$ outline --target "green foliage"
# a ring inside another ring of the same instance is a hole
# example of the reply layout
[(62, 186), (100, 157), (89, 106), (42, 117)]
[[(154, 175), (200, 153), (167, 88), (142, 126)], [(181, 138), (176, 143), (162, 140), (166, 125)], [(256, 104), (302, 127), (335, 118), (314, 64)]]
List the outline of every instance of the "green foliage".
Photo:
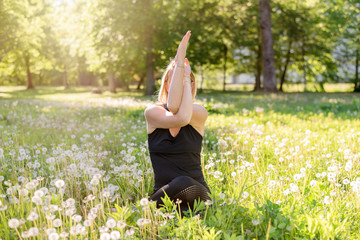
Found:
[[(0, 4), (0, 85), (24, 85), (31, 77), (35, 85), (63, 85), (66, 78), (70, 85), (90, 84), (95, 85), (108, 85), (109, 71), (114, 74), (118, 86), (129, 89), (131, 83), (136, 83), (145, 77), (147, 68), (146, 61), (147, 53), (151, 52), (153, 56), (155, 79), (159, 79), (170, 58), (175, 56), (176, 48), (184, 33), (190, 29), (192, 33), (187, 55), (195, 73), (205, 77), (198, 87), (213, 88), (223, 79), (212, 78), (211, 71), (218, 75), (223, 74), (223, 67), (227, 69), (226, 75), (244, 73), (254, 77), (261, 73), (258, 64), (261, 57), (258, 1), (201, 0), (179, 1), (119, 0), (90, 1), (80, 0), (69, 1), (31, 0), (3, 0)], [(274, 0), (272, 4), (272, 23), (277, 79), (284, 77), (285, 82), (309, 82), (318, 85), (317, 91), (325, 91), (324, 82), (353, 82), (356, 89), (360, 89), (360, 81), (355, 69), (359, 62), (359, 30), (358, 32), (360, 2), (356, 0), (346, 1), (304, 1), (292, 0), (286, 1)], [(152, 45), (151, 50), (147, 49), (150, 41)]]

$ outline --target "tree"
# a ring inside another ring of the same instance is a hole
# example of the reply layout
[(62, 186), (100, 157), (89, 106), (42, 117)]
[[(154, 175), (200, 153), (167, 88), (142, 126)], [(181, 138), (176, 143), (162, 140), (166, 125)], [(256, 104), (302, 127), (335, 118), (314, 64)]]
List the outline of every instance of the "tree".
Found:
[(276, 87), (275, 66), (274, 59), (273, 42), (271, 24), (271, 15), (270, 0), (260, 0), (260, 6), (259, 8), (261, 17), (260, 22), (261, 35), (262, 49), (262, 55), (264, 86), (264, 90), (267, 92), (275, 92), (277, 88)]
[[(6, 0), (2, 2), (2, 7), (7, 14), (6, 18), (10, 19), (4, 23), (4, 31), (10, 33), (9, 37), (5, 38), (1, 44), (5, 46), (5, 50), (2, 54), (2, 62), (3, 66), (14, 70), (8, 74), (16, 75), (20, 78), (26, 76), (28, 89), (34, 88), (33, 79), (34, 73), (39, 74), (41, 69), (49, 68), (50, 66), (49, 61), (43, 53), (42, 42), (45, 36), (44, 33), (44, 27), (46, 23), (44, 17), (49, 9), (49, 3), (45, 0), (30, 1), (28, 0), (18, 0), (10, 1)], [(19, 69), (23, 69), (23, 74), (16, 73), (14, 72)]]

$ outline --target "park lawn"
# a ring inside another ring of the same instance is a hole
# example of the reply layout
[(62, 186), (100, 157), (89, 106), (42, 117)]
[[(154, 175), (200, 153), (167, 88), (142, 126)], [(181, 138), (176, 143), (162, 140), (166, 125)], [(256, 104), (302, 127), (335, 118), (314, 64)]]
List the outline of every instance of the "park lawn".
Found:
[(209, 112), (203, 144), (202, 165), (205, 178), (212, 192), (212, 201), (199, 204), (195, 212), (191, 212), (182, 218), (176, 213), (177, 206), (168, 202), (166, 207), (157, 210), (152, 202), (147, 201), (153, 186), (153, 174), (147, 147), (147, 138), (143, 112), (157, 97), (144, 97), (137, 93), (124, 93), (96, 95), (89, 93), (88, 89), (74, 88), (68, 91), (57, 88), (39, 88), (34, 91), (15, 90), (4, 91), (0, 90), (0, 239), (39, 239), (55, 237), (55, 232), (69, 239), (123, 239), (131, 237), (135, 239), (360, 239), (359, 215), (360, 205), (360, 150), (360, 95), (348, 93), (305, 93), (271, 94), (237, 93), (209, 93), (198, 95), (196, 101), (206, 107)]

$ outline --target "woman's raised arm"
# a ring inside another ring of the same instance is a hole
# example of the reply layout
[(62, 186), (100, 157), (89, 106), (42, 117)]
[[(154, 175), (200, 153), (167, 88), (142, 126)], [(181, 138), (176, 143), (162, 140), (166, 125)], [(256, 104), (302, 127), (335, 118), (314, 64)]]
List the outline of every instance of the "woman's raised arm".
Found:
[(175, 59), (175, 67), (174, 69), (172, 78), (169, 89), (167, 106), (170, 111), (175, 115), (178, 111), (181, 103), (183, 92), (183, 88), (184, 66), (187, 47), (188, 42), (191, 35), (191, 31), (188, 31), (183, 38), (180, 44), (179, 45)]

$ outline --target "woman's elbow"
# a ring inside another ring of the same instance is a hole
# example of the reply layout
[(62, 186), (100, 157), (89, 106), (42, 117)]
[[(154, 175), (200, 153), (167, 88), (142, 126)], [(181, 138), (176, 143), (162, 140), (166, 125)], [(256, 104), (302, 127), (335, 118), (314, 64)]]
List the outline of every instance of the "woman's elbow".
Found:
[(181, 125), (184, 126), (185, 126), (190, 123), (190, 121), (192, 116), (191, 112), (190, 114), (183, 114), (180, 119)]
[(179, 108), (180, 107), (176, 107), (174, 106), (168, 105), (167, 107), (170, 112), (174, 114), (176, 114), (178, 112)]

